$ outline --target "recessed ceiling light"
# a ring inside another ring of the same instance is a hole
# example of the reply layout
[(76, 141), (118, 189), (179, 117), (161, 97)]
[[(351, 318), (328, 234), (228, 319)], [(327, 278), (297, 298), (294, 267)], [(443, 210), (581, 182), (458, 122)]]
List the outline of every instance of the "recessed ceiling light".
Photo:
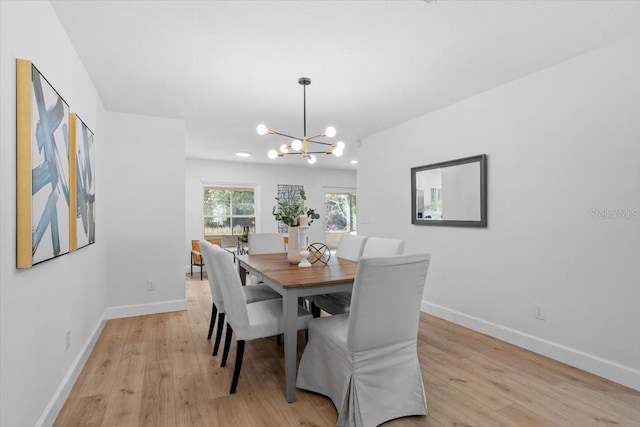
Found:
[(235, 155), (239, 157), (250, 157), (252, 153), (244, 151), (239, 151), (241, 152), (236, 152)]
[(351, 160), (350, 163), (355, 165), (356, 164), (359, 162), (356, 160)]

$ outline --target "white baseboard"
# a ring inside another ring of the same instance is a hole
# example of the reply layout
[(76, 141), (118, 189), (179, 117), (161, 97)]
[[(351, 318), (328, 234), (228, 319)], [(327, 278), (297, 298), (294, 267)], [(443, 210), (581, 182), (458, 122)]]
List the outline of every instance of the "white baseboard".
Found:
[(640, 371), (624, 365), (553, 342), (549, 341), (460, 312), (441, 306), (424, 301), (422, 301), (421, 311), (452, 322), (531, 351), (561, 362), (636, 390), (640, 390)]
[(103, 330), (107, 320), (119, 318), (186, 310), (188, 302), (184, 299), (164, 302), (107, 308), (93, 332), (84, 345), (47, 406), (36, 424), (36, 427), (47, 427), (53, 425), (68, 396)]
[(186, 298), (181, 300), (176, 300), (153, 303), (141, 304), (125, 306), (113, 307), (106, 310), (106, 319), (112, 319), (154, 314), (177, 311), (182, 311), (187, 309), (187, 302)]
[(84, 366), (96, 343), (106, 323), (105, 312), (93, 332), (89, 337), (71, 366), (37, 423), (35, 427), (53, 426), (56, 419)]

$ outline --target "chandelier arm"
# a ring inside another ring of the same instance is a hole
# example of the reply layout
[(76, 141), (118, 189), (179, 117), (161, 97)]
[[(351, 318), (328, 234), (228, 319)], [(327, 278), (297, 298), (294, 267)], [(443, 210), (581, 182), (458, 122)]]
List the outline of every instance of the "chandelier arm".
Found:
[(320, 137), (324, 137), (325, 135), (321, 133), (322, 134), (315, 135), (308, 138), (308, 140), (309, 140)]
[(272, 131), (273, 133), (274, 134), (289, 138), (301, 140), (304, 138), (300, 138), (293, 136), (289, 135), (274, 131)]
[(331, 143), (320, 141), (319, 141), (308, 139), (308, 142), (310, 142), (324, 145), (329, 146), (333, 146), (333, 144)]
[(305, 153), (303, 152), (293, 152), (281, 153), (284, 155), (298, 155), (317, 154), (325, 154), (328, 152), (324, 151), (309, 151)]

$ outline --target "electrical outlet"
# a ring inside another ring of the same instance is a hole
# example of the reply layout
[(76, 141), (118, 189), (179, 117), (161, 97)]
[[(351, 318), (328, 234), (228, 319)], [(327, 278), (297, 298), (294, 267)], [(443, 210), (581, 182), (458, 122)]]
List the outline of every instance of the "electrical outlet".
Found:
[(149, 279), (146, 282), (147, 286), (147, 290), (150, 291), (156, 290), (155, 289), (155, 285), (153, 280)]
[(65, 334), (65, 349), (67, 350), (70, 348), (71, 344), (71, 334), (70, 330), (67, 330)]
[(546, 309), (544, 305), (538, 304), (534, 304), (534, 310), (535, 308), (534, 316), (536, 319), (545, 321), (546, 319)]

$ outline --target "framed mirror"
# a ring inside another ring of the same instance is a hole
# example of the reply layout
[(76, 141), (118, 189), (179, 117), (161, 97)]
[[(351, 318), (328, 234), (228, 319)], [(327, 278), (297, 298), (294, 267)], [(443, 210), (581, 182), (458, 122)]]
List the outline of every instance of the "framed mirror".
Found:
[(411, 192), (412, 225), (431, 225), (477, 227), (487, 227), (487, 154), (480, 155), (411, 168)]

